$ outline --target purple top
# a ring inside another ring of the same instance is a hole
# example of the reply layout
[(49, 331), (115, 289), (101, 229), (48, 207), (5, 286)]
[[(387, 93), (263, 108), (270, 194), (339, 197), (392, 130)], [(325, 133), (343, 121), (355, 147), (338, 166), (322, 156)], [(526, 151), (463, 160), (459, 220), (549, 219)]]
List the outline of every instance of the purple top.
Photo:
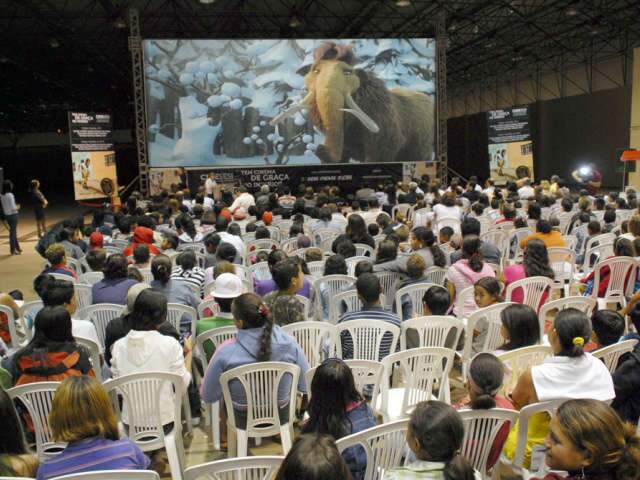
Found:
[[(275, 282), (272, 278), (267, 280), (259, 280), (255, 282), (255, 293), (263, 297), (267, 294), (277, 289)], [(310, 299), (311, 293), (311, 284), (305, 276), (303, 286), (297, 293), (297, 294), (305, 297)]]
[(140, 449), (137, 445), (127, 438), (120, 439), (116, 441), (105, 439), (101, 437), (92, 437), (83, 440), (71, 443), (58, 455), (40, 464), (37, 474), (37, 480), (43, 480), (76, 473), (103, 470), (146, 470), (150, 464), (150, 460)]
[(126, 305), (126, 299), (129, 288), (138, 283), (136, 280), (125, 278), (121, 278), (117, 279), (104, 279), (93, 285), (92, 290), (92, 304), (109, 303), (122, 305)]

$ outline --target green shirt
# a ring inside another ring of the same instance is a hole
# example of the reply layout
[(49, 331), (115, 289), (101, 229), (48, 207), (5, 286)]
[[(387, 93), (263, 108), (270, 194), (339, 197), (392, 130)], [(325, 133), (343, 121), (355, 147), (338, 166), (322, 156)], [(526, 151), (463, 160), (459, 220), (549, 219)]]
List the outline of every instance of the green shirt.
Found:
[[(204, 318), (197, 322), (196, 329), (196, 335), (198, 336), (207, 331), (221, 327), (234, 326), (235, 324), (233, 318), (222, 316), (216, 316), (212, 317)], [(205, 353), (208, 361), (213, 355), (215, 349), (211, 342), (205, 342), (204, 347)]]

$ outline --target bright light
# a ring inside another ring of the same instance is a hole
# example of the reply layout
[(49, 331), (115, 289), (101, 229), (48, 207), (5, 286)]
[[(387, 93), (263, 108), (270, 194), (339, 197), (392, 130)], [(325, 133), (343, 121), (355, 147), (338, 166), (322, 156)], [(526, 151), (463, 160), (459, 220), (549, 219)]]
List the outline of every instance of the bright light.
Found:
[(580, 175), (585, 176), (590, 174), (591, 172), (591, 168), (587, 166), (582, 166), (584, 167), (580, 167), (579, 171)]
[(407, 7), (411, 5), (411, 1), (409, 0), (396, 0), (396, 2), (395, 2), (397, 7)]

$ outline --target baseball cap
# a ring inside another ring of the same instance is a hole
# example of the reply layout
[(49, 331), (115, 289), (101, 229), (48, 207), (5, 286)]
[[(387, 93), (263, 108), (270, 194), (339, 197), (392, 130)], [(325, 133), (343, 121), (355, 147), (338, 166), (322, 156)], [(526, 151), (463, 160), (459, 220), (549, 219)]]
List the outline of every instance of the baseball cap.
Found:
[(99, 232), (95, 232), (95, 231), (91, 233), (89, 238), (91, 247), (102, 248), (103, 244), (103, 235)]
[(237, 275), (230, 273), (224, 273), (219, 275), (214, 282), (213, 290), (211, 292), (211, 296), (219, 298), (235, 298), (244, 293), (244, 287), (242, 281)]

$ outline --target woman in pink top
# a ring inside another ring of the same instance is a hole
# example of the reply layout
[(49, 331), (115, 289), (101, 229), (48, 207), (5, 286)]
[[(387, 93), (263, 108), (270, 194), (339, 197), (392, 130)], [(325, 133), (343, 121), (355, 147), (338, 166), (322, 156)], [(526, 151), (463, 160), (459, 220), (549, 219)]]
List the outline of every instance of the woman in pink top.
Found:
[[(530, 277), (541, 276), (554, 279), (554, 272), (551, 267), (549, 261), (548, 252), (545, 243), (539, 239), (532, 239), (527, 244), (524, 251), (523, 263), (508, 266), (503, 269), (503, 280), (506, 288), (510, 283)], [(519, 288), (513, 292), (511, 301), (518, 303), (523, 303), (524, 297), (523, 289)], [(539, 305), (537, 306), (536, 311), (546, 302), (549, 292), (545, 292), (542, 297)]]
[(454, 299), (454, 314), (459, 317), (466, 317), (478, 308), (475, 302), (473, 292), (465, 299), (462, 312), (458, 311), (457, 296), (465, 289), (469, 287), (473, 287), (478, 280), (485, 277), (495, 277), (494, 271), (488, 264), (484, 262), (480, 249), (481, 242), (478, 236), (472, 235), (464, 238), (462, 249), (462, 259), (453, 264), (448, 270), (445, 277), (451, 298)]

